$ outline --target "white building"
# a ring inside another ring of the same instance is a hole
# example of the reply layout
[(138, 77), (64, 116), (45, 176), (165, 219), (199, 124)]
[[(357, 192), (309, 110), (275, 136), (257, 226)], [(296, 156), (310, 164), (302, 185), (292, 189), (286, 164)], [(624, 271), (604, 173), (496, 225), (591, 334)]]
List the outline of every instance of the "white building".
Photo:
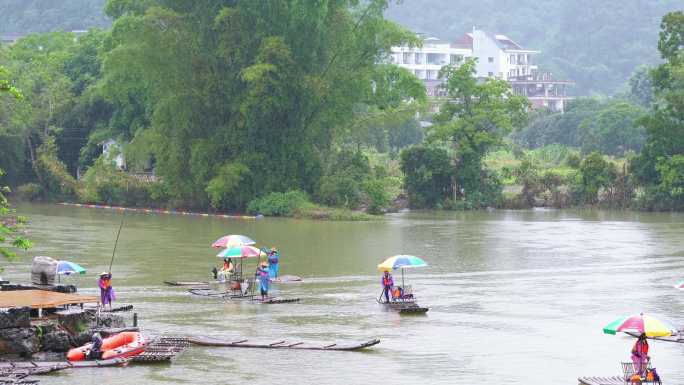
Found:
[(125, 159), (120, 145), (113, 139), (109, 139), (101, 143), (102, 147), (102, 152), (106, 159), (111, 159), (114, 163), (117, 169), (124, 170), (126, 167)]
[(541, 74), (532, 59), (533, 55), (539, 54), (540, 51), (526, 49), (505, 35), (494, 35), (474, 28), (472, 33), (468, 33), (456, 41), (450, 42), (431, 37), (424, 38), (422, 47), (393, 47), (389, 61), (412, 71), (420, 79), (424, 81), (429, 96), (445, 96), (445, 92), (441, 87), (442, 82), (437, 75), (444, 65), (458, 65), (468, 58), (477, 58), (476, 71), (476, 78), (496, 78), (509, 81), (514, 91), (518, 94), (527, 96), (535, 107), (547, 107), (553, 110), (563, 111), (567, 98), (565, 88), (573, 82), (551, 80), (550, 74)]

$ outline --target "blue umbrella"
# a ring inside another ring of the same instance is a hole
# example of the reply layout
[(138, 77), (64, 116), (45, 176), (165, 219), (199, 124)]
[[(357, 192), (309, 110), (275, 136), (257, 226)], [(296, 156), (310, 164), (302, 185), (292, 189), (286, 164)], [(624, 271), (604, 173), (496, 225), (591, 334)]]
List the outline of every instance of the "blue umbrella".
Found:
[(57, 267), (57, 274), (60, 275), (82, 274), (86, 274), (86, 270), (81, 266), (75, 263), (67, 261), (59, 261)]

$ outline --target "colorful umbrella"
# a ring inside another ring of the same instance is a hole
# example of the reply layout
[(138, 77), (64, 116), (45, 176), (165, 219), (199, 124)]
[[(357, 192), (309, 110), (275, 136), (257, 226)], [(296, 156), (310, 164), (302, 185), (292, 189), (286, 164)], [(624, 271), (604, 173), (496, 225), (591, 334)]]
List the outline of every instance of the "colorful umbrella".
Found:
[(677, 283), (674, 287), (681, 290), (684, 290), (684, 281), (681, 281)]
[(397, 255), (387, 258), (385, 261), (378, 265), (378, 269), (381, 271), (385, 271), (408, 268), (426, 267), (427, 263), (419, 257), (408, 255)]
[(228, 248), (220, 252), (216, 257), (223, 258), (243, 258), (252, 257), (267, 256), (262, 250), (252, 246), (239, 246), (235, 247)]
[(72, 262), (66, 261), (59, 261), (57, 267), (57, 274), (60, 275), (81, 274), (85, 274), (86, 270), (78, 264)]
[(378, 265), (378, 269), (382, 271), (387, 271), (392, 270), (401, 269), (402, 273), (402, 287), (404, 287), (404, 269), (409, 268), (426, 267), (427, 263), (419, 257), (408, 255), (397, 255), (388, 258), (380, 264)]
[(256, 242), (250, 238), (242, 235), (227, 235), (222, 237), (215, 241), (212, 245), (213, 248), (230, 248), (240, 246), (254, 245)]
[(645, 315), (642, 313), (638, 315), (632, 315), (621, 317), (612, 322), (603, 328), (603, 333), (614, 335), (618, 332), (624, 332), (628, 333), (641, 334), (645, 333), (649, 337), (660, 337), (671, 336), (677, 334), (677, 329), (666, 323), (651, 316)]

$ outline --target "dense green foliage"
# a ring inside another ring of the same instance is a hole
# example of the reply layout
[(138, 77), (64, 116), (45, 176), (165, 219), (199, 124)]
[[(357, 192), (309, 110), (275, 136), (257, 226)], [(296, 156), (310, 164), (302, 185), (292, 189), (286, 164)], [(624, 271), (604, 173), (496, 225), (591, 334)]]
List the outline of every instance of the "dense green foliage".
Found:
[(530, 122), (525, 128), (514, 133), (513, 138), (518, 145), (530, 148), (535, 148), (553, 144), (560, 144), (572, 147), (580, 147), (585, 154), (595, 151), (617, 156), (621, 156), (630, 151), (639, 152), (645, 140), (645, 130), (639, 120), (646, 112), (645, 108), (622, 98), (613, 98), (605, 100), (590, 98), (579, 98), (569, 103), (565, 113), (553, 113), (546, 110), (535, 111), (530, 118)]
[(438, 206), (451, 197), (453, 189), (452, 182), (454, 171), (448, 152), (441, 148), (425, 146), (413, 146), (401, 152), (401, 165), (405, 178), (405, 188), (407, 192), (410, 205), (417, 208), (429, 208)]
[[(27, 249), (31, 247), (31, 242), (22, 236), (21, 227), (25, 221), (25, 218), (16, 215), (16, 213), (10, 206), (4, 194), (9, 192), (9, 188), (0, 185), (0, 254), (8, 259), (14, 259), (17, 255), (11, 248)], [(0, 67), (0, 97), (8, 96), (17, 99), (22, 97), (21, 92), (11, 84), (8, 73), (4, 68)], [(4, 171), (0, 168), (0, 179), (4, 176)]]
[(414, 30), (454, 41), (475, 26), (490, 32), (505, 34), (527, 48), (541, 50), (542, 54), (538, 56), (540, 67), (553, 72), (557, 77), (571, 79), (577, 83), (576, 90), (579, 94), (590, 95), (595, 93), (612, 94), (620, 90), (631, 74), (640, 65), (657, 63), (658, 59), (654, 44), (658, 35), (657, 22), (666, 12), (681, 9), (681, 0), (520, 0), (513, 5), (507, 0), (484, 0), (476, 2), (461, 0), (406, 0), (390, 8), (386, 16)]
[(459, 67), (446, 66), (440, 73), (446, 79), (445, 88), (450, 98), (459, 102), (448, 101), (443, 104), (434, 119), (436, 124), (430, 138), (434, 141), (450, 142), (453, 147), (456, 166), (452, 189), (455, 200), (465, 200), (478, 207), (482, 205), (493, 205), (491, 190), (494, 179), (483, 168), (483, 159), (492, 148), (502, 144), (503, 139), (513, 128), (522, 126), (525, 120), (528, 101), (523, 97), (514, 95), (506, 81), (491, 78), (481, 83), (475, 77), (475, 60), (468, 60)]
[(684, 177), (684, 170), (681, 166), (681, 158), (684, 153), (684, 12), (673, 12), (663, 17), (658, 47), (665, 62), (652, 71), (655, 100), (648, 116), (643, 119), (642, 124), (647, 128), (647, 140), (643, 150), (632, 166), (639, 181), (647, 187), (647, 192), (643, 198), (644, 206), (655, 209), (684, 207), (684, 197), (680, 190), (680, 184)]
[[(0, 102), (0, 146), (15, 149), (0, 156), (1, 164), (11, 169), (10, 183), (37, 182), (40, 188), (25, 188), (26, 195), (55, 199), (67, 199), (135, 205), (156, 204), (223, 210), (243, 210), (253, 198), (273, 192), (301, 190), (323, 203), (353, 209), (363, 206), (376, 213), (385, 210), (392, 198), (384, 188), (393, 183), (384, 176), (377, 178), (361, 149), (374, 147), (381, 151), (396, 151), (423, 138), (414, 115), (425, 107), (425, 87), (410, 71), (380, 63), (392, 45), (418, 42), (414, 34), (382, 18), (387, 0), (305, 2), (290, 0), (264, 2), (219, 0), (190, 4), (184, 1), (144, 1), (109, 0), (105, 9), (114, 22), (111, 31), (93, 30), (83, 35), (61, 32), (29, 35), (0, 53), (0, 61), (15, 74), (18, 87), (27, 90), (25, 99)], [(128, 171), (155, 170), (158, 181), (149, 186), (113, 167), (110, 159), (101, 160), (102, 142), (112, 138), (122, 143)], [(86, 177), (78, 183), (73, 178), (78, 172)], [(1, 73), (2, 88), (11, 89)]]

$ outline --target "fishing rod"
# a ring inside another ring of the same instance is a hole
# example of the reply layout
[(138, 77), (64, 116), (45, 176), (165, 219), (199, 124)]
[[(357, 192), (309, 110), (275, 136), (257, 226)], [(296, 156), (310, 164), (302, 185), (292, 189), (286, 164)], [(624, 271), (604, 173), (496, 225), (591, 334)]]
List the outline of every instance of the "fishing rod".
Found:
[(111, 274), (112, 267), (115, 255), (115, 253), (118, 242), (120, 235), (124, 222), (124, 217), (122, 214), (122, 216), (119, 228), (117, 234), (115, 244), (113, 250), (112, 256), (111, 258), (108, 272)]

